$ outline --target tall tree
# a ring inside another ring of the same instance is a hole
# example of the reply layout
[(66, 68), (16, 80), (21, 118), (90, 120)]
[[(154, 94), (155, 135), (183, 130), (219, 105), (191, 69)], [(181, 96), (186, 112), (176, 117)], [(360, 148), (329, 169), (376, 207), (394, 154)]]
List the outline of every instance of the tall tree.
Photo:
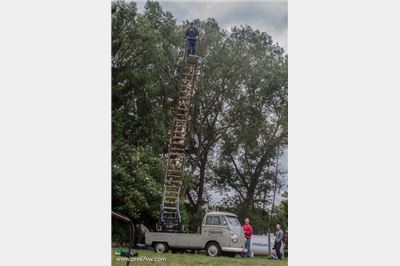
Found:
[(162, 190), (163, 172), (163, 159), (167, 148), (168, 132), (172, 119), (172, 112), (176, 98), (176, 91), (178, 75), (176, 71), (179, 52), (178, 28), (176, 22), (171, 13), (163, 11), (157, 2), (147, 2), (144, 14), (138, 14), (135, 2), (115, 1), (112, 4), (112, 158), (113, 162), (112, 175), (113, 209), (123, 212), (137, 222), (145, 222), (152, 225), (157, 221)]
[(252, 30), (249, 26), (232, 29), (229, 42), (234, 51), (235, 61), (239, 63), (240, 70), (237, 85), (236, 95), (229, 103), (230, 108), (225, 119), (238, 122), (238, 126), (230, 129), (223, 135), (219, 160), (214, 167), (214, 172), (216, 176), (215, 184), (222, 191), (233, 189), (239, 202), (243, 202), (243, 209), (247, 212), (254, 208), (256, 203), (263, 200), (263, 194), (273, 175), (268, 171), (268, 167), (274, 163), (273, 159), (279, 146), (285, 146), (287, 141), (287, 78), (286, 74), (287, 61), (283, 54), (283, 50), (273, 44), (271, 37), (264, 33)]
[(191, 122), (191, 140), (188, 151), (189, 161), (189, 184), (186, 188), (186, 196), (189, 198), (190, 208), (193, 214), (198, 213), (203, 205), (206, 180), (206, 173), (208, 166), (209, 155), (224, 132), (228, 127), (221, 120), (221, 115), (224, 110), (223, 106), (229, 96), (230, 98), (229, 80), (234, 76), (232, 69), (227, 62), (230, 60), (229, 51), (226, 47), (226, 33), (221, 31), (217, 23), (214, 19), (209, 19), (204, 22), (198, 22), (200, 33), (200, 48), (202, 59), (201, 70), (193, 100), (193, 110)]

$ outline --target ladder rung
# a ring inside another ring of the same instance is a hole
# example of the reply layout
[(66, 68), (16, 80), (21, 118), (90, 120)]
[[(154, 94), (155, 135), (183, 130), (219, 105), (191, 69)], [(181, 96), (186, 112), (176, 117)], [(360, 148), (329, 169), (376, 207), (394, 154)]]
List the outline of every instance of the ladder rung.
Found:
[(172, 150), (172, 148), (176, 148), (178, 147), (173, 147), (175, 144), (175, 146), (179, 145), (181, 148), (182, 146), (185, 147), (184, 143), (182, 143), (172, 142), (170, 145)]
[(170, 181), (177, 182), (181, 182), (181, 177), (180, 176), (178, 177), (174, 177), (168, 176), (165, 181), (167, 182)]
[(188, 123), (178, 122), (180, 123), (175, 123), (173, 130), (175, 129), (179, 129), (180, 131), (176, 133), (180, 133), (183, 134), (187, 132), (183, 131), (184, 128), (188, 127)]
[(178, 202), (176, 201), (164, 201), (165, 204), (175, 204)]
[(169, 163), (181, 163), (179, 164), (183, 163), (183, 159), (181, 158), (176, 158), (169, 160), (168, 164)]
[(176, 145), (185, 146), (185, 143), (183, 142), (175, 142), (177, 141), (173, 142), (172, 141), (171, 145)]
[[(180, 132), (175, 131), (173, 132), (175, 137), (179, 137), (182, 138), (183, 141), (185, 139), (185, 135), (184, 134), (186, 133), (182, 133)], [(178, 134), (182, 134), (182, 136), (176, 135)]]
[(179, 194), (177, 192), (173, 192), (173, 194), (171, 193), (167, 194), (168, 196), (179, 197)]
[(175, 214), (177, 212), (171, 211), (165, 211), (162, 213), (174, 213)]
[(174, 207), (166, 206), (162, 208), (167, 209), (172, 209), (176, 210), (178, 208)]
[[(181, 130), (178, 130), (172, 131), (173, 135), (173, 137), (178, 137), (184, 139), (185, 139), (185, 136), (187, 132), (186, 131), (186, 127), (185, 129), (181, 128), (179, 129)], [(180, 131), (183, 129), (185, 131)]]
[[(174, 134), (180, 134), (185, 135), (186, 133), (186, 131), (181, 132), (183, 131), (173, 131)], [(183, 138), (185, 137), (183, 136), (182, 136)], [(183, 128), (183, 127), (182, 126), (182, 128)], [(186, 128), (186, 127), (185, 126), (185, 128)]]
[(176, 170), (168, 168), (168, 172), (172, 172), (179, 173), (181, 172), (180, 168), (179, 170)]
[(180, 124), (176, 124), (173, 129), (174, 130), (173, 133), (184, 134), (186, 133), (185, 129), (188, 128), (188, 124), (186, 123), (178, 123)]
[[(181, 175), (167, 174), (167, 176), (165, 180), (167, 183), (168, 181), (175, 182), (181, 182)], [(180, 180), (177, 180), (178, 179)]]
[(167, 185), (164, 187), (171, 188), (180, 188), (177, 186), (171, 186)]
[(181, 148), (171, 147), (171, 149), (174, 149), (176, 151), (185, 151), (185, 149)]
[(186, 149), (186, 148), (183, 144), (171, 143), (170, 146), (171, 149), (182, 149), (184, 152)]
[(185, 154), (181, 153), (170, 153), (171, 156), (182, 156)]
[(172, 194), (177, 195), (179, 191), (180, 194), (180, 191), (178, 190), (165, 190), (165, 193), (168, 194)]
[(180, 178), (182, 176), (169, 175), (167, 176), (169, 177), (173, 177)]
[(178, 190), (174, 191), (165, 191), (165, 193), (169, 195), (173, 195), (178, 196), (179, 195), (178, 191), (179, 192)]
[(181, 181), (179, 180), (166, 180), (166, 182), (173, 183), (181, 183)]
[(179, 168), (180, 169), (175, 169), (178, 168), (178, 167), (176, 167), (173, 165), (168, 165), (168, 171), (170, 172), (174, 171), (175, 172), (179, 172), (180, 174), (181, 170), (179, 165)]
[(166, 190), (165, 193), (168, 194), (176, 194), (174, 195), (178, 194), (178, 191), (170, 191)]
[(168, 169), (168, 172), (179, 172), (180, 174), (181, 170)]
[(172, 143), (170, 144), (175, 145), (185, 146), (185, 143), (172, 142)]
[(187, 149), (177, 148), (171, 147), (171, 152), (174, 153), (180, 153), (184, 154), (186, 150)]

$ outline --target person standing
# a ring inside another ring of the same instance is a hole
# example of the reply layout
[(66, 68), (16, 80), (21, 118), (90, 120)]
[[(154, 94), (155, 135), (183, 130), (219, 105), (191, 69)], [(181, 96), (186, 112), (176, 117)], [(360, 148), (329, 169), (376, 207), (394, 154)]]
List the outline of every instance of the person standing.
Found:
[(243, 229), (245, 237), (245, 247), (247, 250), (247, 252), (242, 253), (241, 256), (244, 257), (250, 257), (251, 252), (250, 254), (251, 237), (253, 230), (253, 229), (249, 222), (249, 218), (246, 218), (245, 220), (245, 224), (243, 227)]
[(191, 55), (196, 55), (196, 44), (199, 33), (197, 29), (194, 27), (194, 23), (192, 22), (191, 22), (189, 27), (186, 32), (186, 36), (188, 44), (188, 54)]
[(275, 239), (274, 248), (276, 252), (277, 256), (277, 258), (281, 260), (282, 258), (281, 250), (281, 246), (283, 239), (284, 235), (283, 232), (280, 227), (280, 224), (277, 224), (276, 226)]

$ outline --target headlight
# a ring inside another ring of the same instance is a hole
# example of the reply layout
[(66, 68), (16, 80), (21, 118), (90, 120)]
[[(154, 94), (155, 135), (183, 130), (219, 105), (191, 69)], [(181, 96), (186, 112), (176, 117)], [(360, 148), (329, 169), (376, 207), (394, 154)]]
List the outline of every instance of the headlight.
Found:
[(238, 235), (232, 231), (230, 231), (230, 235), (233, 243), (237, 243), (238, 241)]

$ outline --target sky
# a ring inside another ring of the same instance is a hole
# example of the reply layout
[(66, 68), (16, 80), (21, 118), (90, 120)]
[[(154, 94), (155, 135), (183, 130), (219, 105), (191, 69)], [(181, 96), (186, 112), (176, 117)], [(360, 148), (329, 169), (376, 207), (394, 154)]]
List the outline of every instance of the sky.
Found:
[[(288, 27), (288, 8), (287, 1), (212, 1), (158, 1), (163, 9), (171, 12), (177, 20), (177, 24), (185, 20), (191, 21), (197, 18), (204, 20), (210, 17), (215, 18), (219, 25), (223, 28), (229, 30), (232, 26), (249, 25), (254, 29), (266, 32), (272, 36), (273, 41), (278, 43), (288, 53), (287, 31)], [(137, 1), (139, 12), (144, 10), (145, 1)]]

